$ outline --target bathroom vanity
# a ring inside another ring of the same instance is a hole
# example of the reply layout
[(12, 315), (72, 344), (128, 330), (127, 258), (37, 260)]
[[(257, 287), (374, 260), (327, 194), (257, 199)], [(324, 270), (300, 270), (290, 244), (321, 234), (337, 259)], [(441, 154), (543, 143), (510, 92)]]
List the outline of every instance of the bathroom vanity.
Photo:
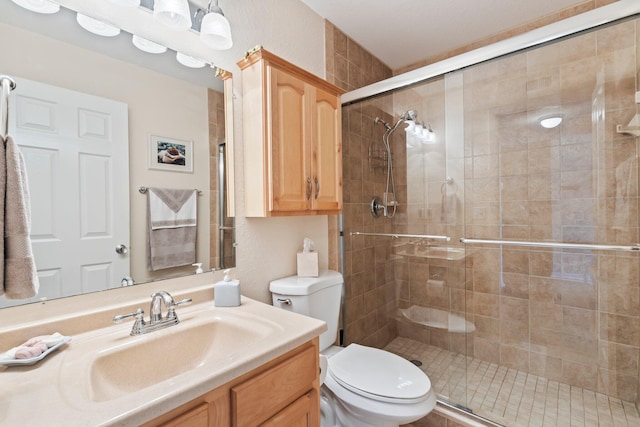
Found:
[[(194, 426), (306, 425), (317, 426), (319, 421), (318, 335), (327, 329), (325, 323), (243, 297), (240, 307), (214, 307), (212, 284), (171, 287), (170, 280), (160, 283), (141, 285), (136, 297), (127, 296), (126, 303), (116, 303), (117, 297), (100, 293), (83, 296), (91, 309), (78, 310), (68, 313), (62, 308), (41, 306), (47, 321), (38, 321), (32, 312), (26, 316), (15, 310), (12, 322), (0, 322), (0, 341), (4, 351), (34, 336), (58, 332), (72, 337), (71, 342), (32, 366), (0, 367), (0, 425), (36, 425), (95, 426), (101, 425)], [(193, 304), (176, 310), (181, 323), (164, 329), (137, 336), (129, 336), (133, 320), (112, 324), (113, 316), (143, 308), (147, 314), (151, 292), (167, 289), (175, 299), (193, 298)]]
[(163, 415), (144, 425), (149, 426), (280, 426), (319, 426), (318, 339), (314, 339), (276, 359)]

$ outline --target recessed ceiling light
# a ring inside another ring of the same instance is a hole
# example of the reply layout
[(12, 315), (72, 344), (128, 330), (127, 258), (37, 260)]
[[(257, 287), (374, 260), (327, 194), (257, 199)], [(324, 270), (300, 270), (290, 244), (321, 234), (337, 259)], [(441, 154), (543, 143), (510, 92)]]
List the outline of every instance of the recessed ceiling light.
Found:
[(558, 126), (563, 120), (563, 116), (560, 114), (554, 114), (556, 115), (551, 115), (542, 117), (538, 120), (541, 126), (548, 129), (554, 128)]

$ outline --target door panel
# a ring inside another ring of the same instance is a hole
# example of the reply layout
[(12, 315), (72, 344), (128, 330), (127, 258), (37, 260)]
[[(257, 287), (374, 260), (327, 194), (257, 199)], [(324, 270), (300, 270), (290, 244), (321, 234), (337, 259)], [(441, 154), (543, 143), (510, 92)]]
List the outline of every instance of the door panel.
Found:
[[(88, 291), (95, 291), (117, 286), (119, 277), (129, 276), (129, 256), (115, 253), (115, 245), (122, 244), (129, 246), (128, 109), (126, 104), (24, 79), (16, 79), (17, 86), (11, 99), (10, 132), (22, 151), (27, 169), (32, 207), (32, 245), (41, 285), (39, 295), (32, 299), (61, 297)], [(8, 300), (0, 299), (0, 306), (12, 305)]]
[(308, 185), (308, 155), (307, 148), (310, 135), (307, 123), (309, 118), (305, 117), (305, 104), (309, 102), (304, 83), (282, 71), (269, 67), (271, 75), (272, 105), (272, 116), (268, 121), (271, 127), (270, 151), (271, 155), (271, 183), (272, 197), (269, 210), (286, 211), (299, 211), (307, 209), (308, 203), (307, 197)]

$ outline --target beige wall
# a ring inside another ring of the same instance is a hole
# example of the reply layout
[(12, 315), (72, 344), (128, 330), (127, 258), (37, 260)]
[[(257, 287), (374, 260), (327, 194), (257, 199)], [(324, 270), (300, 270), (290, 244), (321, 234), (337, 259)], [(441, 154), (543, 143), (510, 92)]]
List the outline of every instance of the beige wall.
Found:
[[(324, 77), (324, 20), (298, 0), (270, 0), (265, 2), (224, 1), (220, 4), (231, 21), (235, 45), (230, 50), (221, 52), (216, 65), (233, 73), (234, 106), (236, 217), (237, 265), (233, 275), (241, 280), (243, 294), (270, 303), (269, 280), (296, 273), (296, 254), (306, 236), (315, 240), (322, 268), (328, 266), (328, 228), (326, 216), (265, 219), (244, 219), (242, 127), (242, 83), (236, 62), (242, 58), (245, 51), (259, 44), (312, 73)], [(208, 136), (207, 99), (206, 90), (186, 83), (143, 87), (127, 85), (125, 77), (137, 72), (124, 68), (118, 75), (123, 77), (121, 82), (100, 74), (88, 75), (82, 91), (102, 96), (121, 83), (136, 96), (154, 99), (160, 104), (184, 97), (185, 101), (179, 115), (168, 117), (160, 112), (156, 114), (145, 114), (132, 125), (155, 129), (159, 132), (167, 132), (168, 123), (175, 121), (184, 124), (177, 135), (165, 135), (204, 141)], [(131, 179), (131, 184), (134, 189), (139, 185), (152, 186), (168, 185), (167, 178), (156, 171), (146, 171), (146, 131), (141, 130), (133, 134), (131, 140), (137, 142), (131, 163), (142, 174)], [(16, 58), (20, 51), (11, 43), (0, 59), (3, 73), (14, 73), (28, 67), (33, 74), (24, 76), (30, 79), (50, 71)], [(195, 152), (194, 158), (205, 163), (199, 170), (208, 169), (208, 146), (206, 154)], [(132, 193), (132, 210), (145, 201), (143, 197)], [(61, 73), (56, 83), (64, 87), (70, 80), (65, 73)], [(82, 54), (100, 66), (102, 59), (90, 52)], [(209, 197), (208, 193), (200, 197), (200, 207), (209, 207)], [(208, 209), (203, 214), (205, 218), (209, 217)], [(10, 58), (13, 65), (5, 67)], [(144, 230), (139, 225), (131, 229)], [(208, 265), (209, 256), (202, 260)], [(199, 240), (208, 243), (208, 237)]]
[[(0, 23), (0, 39), (12, 41), (4, 46), (0, 58), (0, 68), (3, 73), (41, 82), (126, 103), (129, 109), (129, 139), (131, 258), (131, 277), (140, 282), (181, 272), (192, 271), (194, 267), (167, 270), (151, 273), (146, 269), (146, 197), (137, 191), (139, 186), (148, 186), (178, 188), (197, 188), (203, 190), (198, 200), (198, 242), (197, 253), (205, 268), (209, 267), (209, 162), (207, 103), (207, 89), (137, 66), (126, 63), (33, 33)], [(161, 136), (193, 141), (194, 153), (194, 174), (151, 170), (147, 168), (149, 133)]]
[(242, 130), (242, 85), (239, 69), (235, 62), (242, 58), (245, 51), (258, 44), (289, 61), (319, 76), (324, 77), (324, 20), (298, 0), (270, 0), (257, 2), (239, 1), (221, 1), (220, 5), (231, 20), (234, 38), (233, 49), (222, 53), (216, 64), (233, 73), (234, 99), (235, 164), (237, 265), (233, 274), (241, 280), (242, 291), (245, 295), (270, 303), (271, 297), (268, 288), (269, 280), (296, 274), (296, 252), (301, 249), (304, 237), (308, 237), (315, 241), (320, 257), (320, 267), (327, 267), (329, 254), (327, 217), (244, 218), (244, 200)]

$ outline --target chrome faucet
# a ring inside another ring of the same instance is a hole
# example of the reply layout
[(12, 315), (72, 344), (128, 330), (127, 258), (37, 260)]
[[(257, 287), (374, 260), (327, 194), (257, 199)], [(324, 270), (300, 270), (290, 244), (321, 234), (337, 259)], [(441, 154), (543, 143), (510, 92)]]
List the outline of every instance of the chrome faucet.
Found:
[(167, 309), (175, 304), (173, 298), (168, 292), (164, 291), (159, 291), (152, 294), (151, 297), (152, 298), (150, 308), (150, 323), (154, 324), (153, 323), (162, 321), (161, 303), (163, 300)]
[[(130, 335), (134, 336), (143, 334), (168, 327), (180, 323), (174, 308), (181, 305), (186, 305), (192, 302), (191, 298), (181, 300), (175, 303), (172, 296), (167, 291), (159, 291), (151, 294), (150, 317), (148, 323), (144, 319), (144, 311), (139, 307), (135, 312), (123, 315), (118, 315), (113, 318), (114, 323), (119, 323), (125, 319), (135, 316), (135, 320)], [(162, 301), (167, 308), (167, 314), (163, 319), (161, 309)]]

